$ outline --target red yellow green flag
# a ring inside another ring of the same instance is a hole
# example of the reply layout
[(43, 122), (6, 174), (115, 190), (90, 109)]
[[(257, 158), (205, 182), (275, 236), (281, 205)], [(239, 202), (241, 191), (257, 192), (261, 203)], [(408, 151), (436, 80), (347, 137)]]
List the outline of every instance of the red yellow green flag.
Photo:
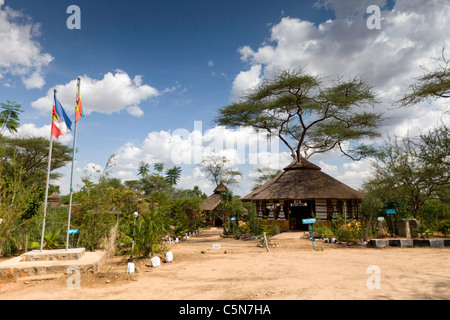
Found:
[(77, 86), (76, 101), (77, 104), (75, 108), (75, 122), (77, 122), (80, 118), (84, 117), (81, 98), (79, 87), (80, 87), (80, 83), (78, 82)]

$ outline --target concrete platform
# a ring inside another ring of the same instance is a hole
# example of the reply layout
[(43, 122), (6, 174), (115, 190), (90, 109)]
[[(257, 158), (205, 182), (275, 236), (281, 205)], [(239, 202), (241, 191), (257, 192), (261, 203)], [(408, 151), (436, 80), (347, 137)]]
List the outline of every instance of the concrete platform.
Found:
[(65, 249), (47, 250), (39, 251), (41, 250), (34, 250), (26, 253), (22, 255), (22, 261), (46, 261), (69, 260), (79, 260), (84, 256), (85, 252), (85, 248), (74, 248), (66, 251)]
[(61, 260), (39, 261), (22, 261), (24, 260), (23, 256), (19, 256), (0, 263), (0, 278), (18, 279), (25, 277), (45, 275), (63, 273), (67, 272), (68, 267), (73, 266), (79, 267), (81, 274), (98, 272), (105, 264), (107, 255), (105, 251), (99, 251), (95, 252), (87, 252), (77, 260)]

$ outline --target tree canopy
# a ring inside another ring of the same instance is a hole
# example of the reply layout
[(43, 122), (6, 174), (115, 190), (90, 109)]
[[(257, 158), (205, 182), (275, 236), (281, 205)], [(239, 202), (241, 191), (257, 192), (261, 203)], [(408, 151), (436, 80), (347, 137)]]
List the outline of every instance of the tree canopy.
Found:
[(436, 59), (439, 63), (439, 67), (432, 71), (424, 69), (424, 75), (417, 78), (415, 83), (410, 86), (410, 92), (404, 95), (405, 96), (396, 103), (402, 106), (406, 106), (416, 104), (424, 100), (431, 98), (450, 98), (450, 59), (445, 58), (445, 51), (443, 48), (441, 57)]
[(382, 148), (378, 158), (378, 162), (374, 164), (374, 173), (372, 177), (365, 182), (365, 188), (370, 190), (381, 198), (396, 198), (404, 201), (408, 212), (412, 212), (417, 219), (419, 210), (427, 200), (433, 199), (439, 199), (441, 194), (445, 194), (450, 182), (450, 160), (449, 156), (450, 152), (450, 128), (442, 124), (441, 126), (433, 129), (417, 138), (412, 138), (408, 137), (401, 139), (390, 141)]
[(219, 109), (219, 114), (215, 120), (216, 124), (228, 127), (252, 127), (258, 130), (265, 130), (269, 136), (276, 136), (289, 148), (294, 159), (298, 159), (302, 156), (308, 158), (314, 154), (326, 152), (337, 148), (345, 155), (355, 160), (371, 155), (377, 151), (370, 145), (356, 143), (363, 139), (379, 137), (381, 135), (376, 131), (381, 119), (381, 114), (369, 111), (377, 102), (376, 96), (371, 87), (362, 79), (356, 77), (346, 81), (341, 77), (324, 87), (324, 80), (319, 76), (307, 74), (302, 70), (294, 71), (288, 70), (279, 72), (273, 79), (265, 79), (261, 85), (250, 91), (239, 101)]
[[(23, 171), (28, 185), (35, 182), (41, 185), (45, 186), (47, 172), (49, 148), (49, 141), (41, 137), (25, 137), (15, 138), (3, 137), (3, 148), (1, 161), (3, 168), (3, 175), (12, 177), (14, 174), (15, 167), (20, 166)], [(60, 174), (53, 171), (65, 166), (72, 160), (72, 149), (64, 145), (57, 141), (54, 141), (53, 144), (51, 170), (52, 172), (50, 176), (51, 180), (59, 178)]]

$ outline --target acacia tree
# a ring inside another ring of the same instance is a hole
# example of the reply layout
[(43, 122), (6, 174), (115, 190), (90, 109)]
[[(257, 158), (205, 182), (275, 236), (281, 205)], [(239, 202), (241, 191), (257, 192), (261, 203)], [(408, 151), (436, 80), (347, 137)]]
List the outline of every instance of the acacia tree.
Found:
[(326, 152), (337, 148), (345, 155), (355, 160), (371, 155), (377, 151), (372, 146), (363, 144), (354, 145), (362, 139), (379, 137), (377, 130), (382, 114), (366, 111), (377, 102), (371, 87), (362, 78), (354, 78), (345, 82), (342, 77), (323, 88), (324, 80), (318, 76), (306, 74), (302, 70), (296, 71), (287, 70), (279, 72), (272, 80), (265, 79), (262, 84), (245, 95), (242, 100), (219, 109), (219, 114), (215, 120), (216, 124), (234, 128), (244, 126), (266, 131), (271, 136), (276, 136), (290, 149), (292, 157), (296, 160), (302, 156), (308, 158), (314, 154)]
[(396, 103), (402, 106), (406, 106), (416, 104), (424, 100), (431, 98), (450, 98), (450, 59), (445, 58), (445, 51), (443, 48), (441, 57), (436, 59), (439, 63), (439, 67), (432, 71), (423, 68), (424, 72), (423, 76), (417, 78), (415, 83), (410, 86), (410, 91), (401, 99)]
[(217, 187), (222, 182), (226, 186), (232, 186), (238, 184), (238, 177), (243, 175), (237, 170), (233, 168), (229, 168), (229, 160), (225, 157), (217, 155), (213, 155), (204, 159), (201, 164), (201, 169), (206, 175), (209, 180)]
[(444, 125), (442, 125), (415, 139), (408, 137), (400, 140), (390, 141), (382, 148), (378, 158), (378, 162), (374, 164), (374, 172), (373, 176), (367, 183), (374, 185), (385, 194), (391, 197), (399, 196), (406, 200), (410, 211), (417, 219), (419, 210), (424, 204), (428, 200), (438, 195), (438, 193), (449, 185), (450, 181), (450, 160), (449, 156), (450, 152), (450, 128)]

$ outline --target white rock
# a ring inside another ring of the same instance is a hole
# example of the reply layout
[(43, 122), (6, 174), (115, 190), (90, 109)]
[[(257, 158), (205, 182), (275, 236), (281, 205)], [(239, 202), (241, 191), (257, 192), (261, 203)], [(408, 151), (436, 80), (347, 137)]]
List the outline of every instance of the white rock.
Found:
[(158, 257), (153, 257), (151, 260), (152, 267), (156, 267), (160, 266), (160, 258)]

